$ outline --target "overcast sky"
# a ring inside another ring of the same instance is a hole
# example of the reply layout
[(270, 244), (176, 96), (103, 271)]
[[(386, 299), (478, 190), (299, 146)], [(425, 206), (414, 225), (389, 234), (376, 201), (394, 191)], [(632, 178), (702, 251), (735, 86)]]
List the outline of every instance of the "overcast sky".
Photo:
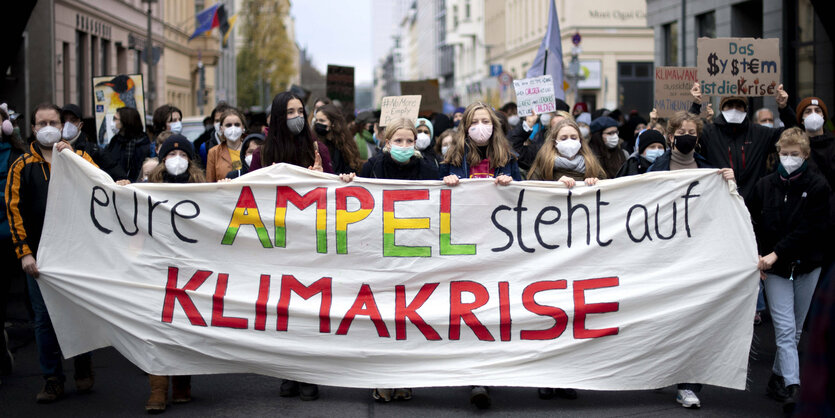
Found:
[(327, 65), (331, 64), (355, 67), (355, 84), (371, 84), (373, 77), (371, 0), (296, 0), (291, 2), (291, 14), (295, 20), (295, 32), (296, 40), (302, 49), (306, 47), (315, 67), (325, 74)]

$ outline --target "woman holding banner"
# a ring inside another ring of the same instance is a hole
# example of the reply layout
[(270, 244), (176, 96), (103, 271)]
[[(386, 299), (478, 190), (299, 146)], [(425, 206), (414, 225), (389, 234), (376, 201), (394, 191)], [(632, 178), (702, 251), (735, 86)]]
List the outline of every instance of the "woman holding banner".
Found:
[(545, 141), (545, 146), (541, 147), (528, 174), (528, 180), (560, 181), (570, 188), (574, 186), (576, 181), (585, 181), (587, 185), (595, 185), (600, 178), (606, 178), (606, 174), (601, 165), (589, 147), (582, 139), (582, 134), (578, 125), (570, 119), (565, 119), (557, 124), (549, 133)]
[(317, 108), (314, 117), (314, 130), (319, 140), (325, 144), (327, 148), (331, 158), (332, 167), (335, 174), (342, 174), (353, 173), (359, 170), (361, 166), (359, 151), (356, 143), (351, 136), (349, 132), (344, 118), (340, 110), (334, 104), (326, 104)]
[(308, 123), (309, 119), (300, 98), (291, 92), (287, 91), (276, 95), (271, 106), (269, 129), (264, 145), (254, 152), (250, 172), (279, 163), (287, 163), (314, 170), (332, 173), (330, 156), (326, 146), (313, 138)]
[(829, 190), (826, 179), (816, 170), (810, 169), (808, 161), (811, 152), (808, 136), (799, 128), (794, 127), (784, 131), (776, 145), (780, 160), (777, 171), (759, 180), (746, 203), (751, 213), (760, 255), (759, 264), (774, 328), (777, 348), (772, 374), (767, 387), (767, 394), (776, 400), (792, 404), (796, 401), (800, 382), (799, 361), (797, 346), (825, 256), (826, 242), (826, 227), (829, 221)]

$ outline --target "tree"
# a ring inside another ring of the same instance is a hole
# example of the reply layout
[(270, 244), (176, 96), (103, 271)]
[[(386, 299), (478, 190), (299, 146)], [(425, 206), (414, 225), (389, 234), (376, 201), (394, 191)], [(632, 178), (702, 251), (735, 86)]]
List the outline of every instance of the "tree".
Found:
[(297, 71), (294, 64), (297, 58), (295, 43), (289, 36), (286, 23), (289, 18), (289, 0), (245, 0), (241, 10), (243, 43), (238, 54), (236, 63), (239, 106), (246, 108), (257, 105), (266, 106), (270, 104), (275, 92), (286, 90), (289, 86), (290, 81)]

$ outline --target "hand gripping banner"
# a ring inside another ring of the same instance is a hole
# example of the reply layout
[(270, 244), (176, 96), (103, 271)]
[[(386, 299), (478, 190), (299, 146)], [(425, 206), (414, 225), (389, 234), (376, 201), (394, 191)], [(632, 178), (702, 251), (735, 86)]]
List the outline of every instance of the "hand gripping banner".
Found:
[(285, 165), (272, 166), (228, 183), (188, 185), (148, 184), (117, 186), (103, 173), (69, 151), (55, 154), (44, 232), (37, 257), (41, 287), (65, 356), (111, 345), (144, 371), (155, 374), (257, 373), (313, 383), (350, 387), (409, 387), (463, 385), (494, 385), (614, 390), (649, 389), (685, 382), (745, 389), (758, 277), (756, 244), (747, 211), (735, 188), (713, 170), (687, 170), (635, 176), (568, 190), (557, 182), (517, 182), (501, 187), (488, 180), (464, 180), (454, 188), (435, 181), (415, 182), (361, 179), (346, 184), (334, 176)]

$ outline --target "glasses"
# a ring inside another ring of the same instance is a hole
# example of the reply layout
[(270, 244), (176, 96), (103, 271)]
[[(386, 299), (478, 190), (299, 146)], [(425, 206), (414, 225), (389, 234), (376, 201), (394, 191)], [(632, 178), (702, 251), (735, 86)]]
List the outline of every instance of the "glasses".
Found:
[(50, 122), (44, 121), (40, 121), (35, 124), (36, 127), (40, 129), (45, 127), (48, 125), (57, 128), (58, 128), (63, 124), (59, 121), (48, 121)]

